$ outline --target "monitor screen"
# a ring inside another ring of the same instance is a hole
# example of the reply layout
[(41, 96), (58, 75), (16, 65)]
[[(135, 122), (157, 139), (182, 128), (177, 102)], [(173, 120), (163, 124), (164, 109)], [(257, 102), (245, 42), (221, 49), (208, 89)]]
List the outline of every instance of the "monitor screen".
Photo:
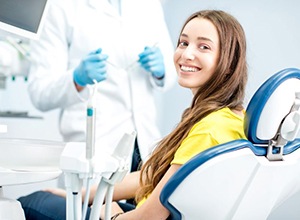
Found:
[(37, 39), (45, 17), (48, 1), (49, 0), (0, 0), (0, 29), (19, 35), (26, 38)]

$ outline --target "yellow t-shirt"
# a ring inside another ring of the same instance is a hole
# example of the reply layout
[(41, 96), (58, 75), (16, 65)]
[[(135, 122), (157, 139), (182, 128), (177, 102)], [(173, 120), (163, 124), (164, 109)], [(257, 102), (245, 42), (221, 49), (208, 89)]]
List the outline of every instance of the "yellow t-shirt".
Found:
[(223, 108), (208, 115), (192, 127), (187, 137), (184, 139), (179, 148), (176, 152), (172, 161), (171, 164), (184, 164), (193, 157), (203, 151), (214, 146), (231, 141), (237, 139), (246, 139), (244, 132), (244, 118), (234, 113), (228, 108)]
[[(239, 139), (246, 139), (244, 132), (244, 117), (238, 115), (234, 113), (228, 108), (223, 108), (208, 115), (201, 120), (192, 127), (188, 135), (184, 140), (176, 152), (174, 158), (171, 162), (171, 164), (179, 164), (181, 165), (185, 163), (193, 157), (203, 151), (214, 146), (234, 140)], [(144, 198), (138, 203), (137, 207), (141, 206), (145, 202), (146, 198)]]

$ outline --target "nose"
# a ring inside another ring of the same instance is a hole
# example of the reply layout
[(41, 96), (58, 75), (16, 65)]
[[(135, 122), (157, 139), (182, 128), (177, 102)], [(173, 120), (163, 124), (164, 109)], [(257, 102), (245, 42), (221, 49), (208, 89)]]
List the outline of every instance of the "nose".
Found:
[(189, 46), (186, 47), (182, 54), (182, 58), (184, 58), (186, 60), (194, 60), (195, 58), (195, 52), (196, 52), (194, 47), (189, 45)]

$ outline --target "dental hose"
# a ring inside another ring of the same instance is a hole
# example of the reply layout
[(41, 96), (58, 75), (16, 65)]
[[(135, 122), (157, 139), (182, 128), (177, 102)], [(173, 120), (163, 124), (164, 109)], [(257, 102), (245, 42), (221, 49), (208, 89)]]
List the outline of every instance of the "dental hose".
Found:
[(93, 160), (95, 152), (95, 133), (96, 127), (95, 129), (96, 120), (96, 116), (95, 99), (97, 88), (97, 81), (93, 80), (94, 84), (93, 89), (90, 95), (87, 106), (87, 122), (86, 143), (86, 158), (89, 162), (89, 166), (90, 170), (89, 169), (90, 174), (87, 176), (86, 181), (86, 189), (82, 212), (83, 213), (82, 218), (82, 220), (85, 220), (89, 200), (91, 185), (91, 180), (93, 177), (93, 165), (94, 167)]

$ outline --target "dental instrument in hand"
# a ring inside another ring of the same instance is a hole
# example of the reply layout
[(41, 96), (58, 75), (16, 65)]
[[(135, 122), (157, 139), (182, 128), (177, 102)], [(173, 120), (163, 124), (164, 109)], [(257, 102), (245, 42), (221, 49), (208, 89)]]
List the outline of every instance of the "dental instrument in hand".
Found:
[(119, 68), (117, 65), (107, 60), (106, 59), (106, 63), (112, 66), (112, 67)]
[[(137, 64), (138, 64), (139, 60), (138, 58), (137, 60), (136, 60), (126, 67), (125, 70), (128, 70)], [(151, 47), (156, 47), (158, 44), (158, 42), (156, 42), (150, 47), (153, 48)]]
[[(138, 64), (139, 59), (136, 60), (130, 64), (124, 69), (127, 70), (131, 68), (135, 65)], [(106, 60), (106, 63), (112, 66), (112, 67), (119, 68), (121, 67), (119, 67), (115, 64), (108, 60)], [(157, 42), (153, 44), (152, 47), (156, 47), (158, 44), (158, 42)]]

